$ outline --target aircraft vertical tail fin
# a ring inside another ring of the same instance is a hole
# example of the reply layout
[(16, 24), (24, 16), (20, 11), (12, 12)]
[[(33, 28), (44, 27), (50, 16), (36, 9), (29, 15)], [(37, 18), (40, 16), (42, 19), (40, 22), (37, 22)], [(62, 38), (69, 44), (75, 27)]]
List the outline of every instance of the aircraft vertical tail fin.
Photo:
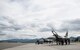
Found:
[(67, 31), (64, 37), (66, 37), (67, 39), (68, 35), (68, 31)]

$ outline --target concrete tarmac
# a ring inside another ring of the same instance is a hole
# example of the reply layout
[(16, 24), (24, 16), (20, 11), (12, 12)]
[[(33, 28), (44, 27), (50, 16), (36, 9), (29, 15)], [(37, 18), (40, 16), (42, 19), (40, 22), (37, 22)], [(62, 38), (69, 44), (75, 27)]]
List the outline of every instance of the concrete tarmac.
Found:
[(63, 45), (50, 44), (41, 44), (39, 45), (32, 43), (28, 44), (23, 45), (10, 48), (2, 49), (5, 50), (80, 50), (80, 43), (71, 43), (71, 45), (65, 45), (61, 46)]

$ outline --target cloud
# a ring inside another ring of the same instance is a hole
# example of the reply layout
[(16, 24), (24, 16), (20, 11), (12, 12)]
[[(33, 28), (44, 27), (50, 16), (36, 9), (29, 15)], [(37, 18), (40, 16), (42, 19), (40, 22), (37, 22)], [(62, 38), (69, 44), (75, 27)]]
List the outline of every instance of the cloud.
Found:
[(7, 30), (9, 29), (18, 30), (22, 28), (12, 19), (8, 17), (0, 16), (0, 30)]
[(49, 28), (42, 28), (41, 27), (40, 32), (47, 32), (52, 30)]
[[(16, 37), (19, 36), (20, 38), (20, 34), (24, 34), (22, 33), (29, 34), (27, 33), (32, 34), (39, 36), (38, 34), (42, 33), (41, 34), (43, 33), (41, 32), (47, 32), (51, 31), (51, 26), (48, 25), (52, 25), (55, 29), (57, 31), (65, 31), (67, 27), (68, 29), (72, 30), (75, 29), (74, 31), (76, 30), (77, 32), (77, 28), (79, 31), (79, 27), (76, 27), (80, 24), (76, 22), (78, 22), (79, 21), (74, 22), (74, 24), (72, 24), (73, 22), (72, 21), (79, 19), (80, 19), (80, 13), (79, 15), (80, 11), (80, 6), (79, 8), (80, 4), (80, 1), (78, 0), (0, 0), (0, 30), (3, 32), (3, 30), (5, 30), (4, 32), (6, 32), (10, 33), (13, 32), (15, 34), (19, 34), (14, 36)], [(63, 22), (66, 21), (68, 22)], [(10, 32), (7, 31), (12, 31)], [(68, 27), (69, 24), (69, 28)], [(73, 28), (74, 27), (76, 28)]]
[(67, 31), (65, 30), (74, 31), (80, 31), (80, 26), (79, 28), (80, 24), (80, 19), (76, 19), (74, 20), (66, 21), (62, 24), (60, 29), (62, 30), (60, 31)]
[[(25, 26), (25, 25), (20, 25), (15, 22), (14, 19), (12, 19), (11, 17), (8, 17), (8, 16), (5, 17), (5, 16), (0, 16), (0, 40), (4, 40), (4, 39), (13, 39), (13, 38), (30, 38), (30, 37), (34, 37), (35, 38), (36, 35), (35, 35), (35, 32), (33, 33), (34, 30), (33, 29), (36, 25), (33, 24), (30, 24)], [(21, 35), (23, 35), (22, 37)], [(33, 33), (33, 34), (32, 34)], [(34, 35), (33, 34), (34, 34)], [(31, 36), (30, 36), (31, 35)], [(32, 36), (33, 35), (33, 36)]]
[[(10, 37), (13, 38), (15, 38), (15, 36), (13, 36), (13, 33), (17, 32), (17, 31), (22, 29), (23, 28), (19, 25), (12, 19), (10, 17), (0, 16), (0, 39), (10, 39)], [(11, 35), (10, 36), (10, 34), (11, 34)]]

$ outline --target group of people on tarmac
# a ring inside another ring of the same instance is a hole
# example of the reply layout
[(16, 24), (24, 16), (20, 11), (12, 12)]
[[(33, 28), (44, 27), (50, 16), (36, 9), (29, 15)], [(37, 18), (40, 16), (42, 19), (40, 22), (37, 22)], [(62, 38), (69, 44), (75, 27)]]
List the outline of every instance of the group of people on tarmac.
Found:
[[(63, 38), (56, 33), (57, 32), (52, 31), (53, 35), (54, 37), (55, 35), (55, 40), (57, 45), (65, 45), (63, 44), (68, 45), (70, 44), (70, 38), (66, 37), (68, 36), (68, 32), (66, 33), (65, 38)], [(43, 37), (43, 40), (37, 40), (36, 43), (38, 44), (49, 43), (53, 43), (53, 41), (46, 41)]]
[(53, 35), (54, 37), (55, 35), (56, 40), (56, 44), (59, 45), (65, 45), (63, 44), (67, 45), (70, 44), (70, 38), (68, 38), (68, 32), (65, 33), (67, 34), (63, 37), (65, 38), (63, 38), (60, 36), (54, 31), (52, 31)]
[(70, 38), (64, 38), (60, 37), (56, 34), (53, 35), (56, 37), (56, 41), (55, 39), (57, 45), (62, 45), (67, 44), (65, 45), (70, 44)]

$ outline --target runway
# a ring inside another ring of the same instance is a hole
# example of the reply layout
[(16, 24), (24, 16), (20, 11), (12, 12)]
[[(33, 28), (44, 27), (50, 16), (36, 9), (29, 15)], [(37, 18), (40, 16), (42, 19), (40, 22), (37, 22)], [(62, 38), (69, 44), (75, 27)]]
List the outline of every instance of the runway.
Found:
[(10, 48), (2, 49), (3, 50), (80, 50), (80, 43), (73, 43), (70, 45), (62, 45), (64, 46), (60, 45), (50, 44), (41, 44), (39, 45), (32, 43), (28, 44), (23, 45)]

